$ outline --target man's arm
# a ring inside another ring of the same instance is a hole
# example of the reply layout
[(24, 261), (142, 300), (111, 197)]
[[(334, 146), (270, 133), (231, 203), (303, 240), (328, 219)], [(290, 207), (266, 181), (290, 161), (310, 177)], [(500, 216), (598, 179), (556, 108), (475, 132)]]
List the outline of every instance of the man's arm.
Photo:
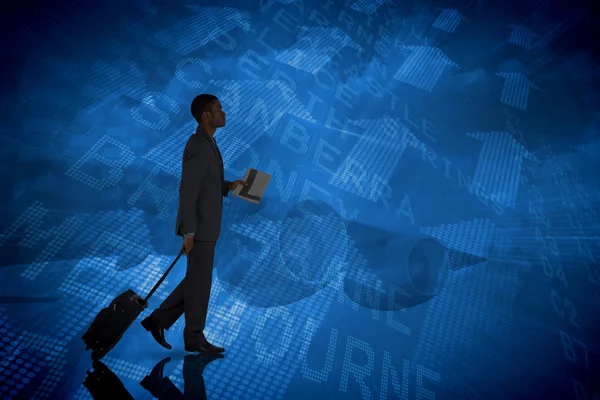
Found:
[(223, 184), (223, 188), (222, 193), (223, 197), (227, 197), (228, 196), (230, 181), (224, 180)]
[(196, 141), (189, 143), (189, 147), (182, 166), (182, 176), (179, 191), (179, 199), (181, 211), (182, 228), (181, 229), (185, 236), (194, 236), (197, 227), (196, 206), (202, 179), (206, 171), (205, 165), (206, 159), (202, 154), (201, 142)]

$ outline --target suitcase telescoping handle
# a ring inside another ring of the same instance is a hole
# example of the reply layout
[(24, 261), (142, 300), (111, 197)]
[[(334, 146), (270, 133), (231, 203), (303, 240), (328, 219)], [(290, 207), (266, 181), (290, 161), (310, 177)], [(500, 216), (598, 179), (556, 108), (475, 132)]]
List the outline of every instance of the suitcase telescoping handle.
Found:
[(147, 303), (149, 299), (163, 282), (171, 270), (175, 265), (183, 254), (185, 254), (185, 250), (183, 247), (178, 255), (162, 276), (159, 280), (154, 286), (144, 299), (145, 302)]

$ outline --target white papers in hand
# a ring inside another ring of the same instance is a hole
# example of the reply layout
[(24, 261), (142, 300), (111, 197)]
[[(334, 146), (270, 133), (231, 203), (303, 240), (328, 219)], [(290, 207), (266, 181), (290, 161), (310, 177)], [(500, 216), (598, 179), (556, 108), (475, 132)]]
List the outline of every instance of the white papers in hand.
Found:
[(261, 171), (249, 167), (243, 179), (249, 186), (239, 186), (232, 192), (234, 196), (238, 197), (255, 204), (259, 203), (271, 179), (271, 175)]

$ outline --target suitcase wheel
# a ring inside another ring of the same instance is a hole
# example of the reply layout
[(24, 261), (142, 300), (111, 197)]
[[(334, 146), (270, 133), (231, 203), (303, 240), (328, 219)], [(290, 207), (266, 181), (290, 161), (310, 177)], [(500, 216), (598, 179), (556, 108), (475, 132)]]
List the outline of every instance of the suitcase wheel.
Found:
[(98, 361), (104, 357), (108, 352), (111, 349), (96, 349), (92, 352), (91, 357), (93, 361)]

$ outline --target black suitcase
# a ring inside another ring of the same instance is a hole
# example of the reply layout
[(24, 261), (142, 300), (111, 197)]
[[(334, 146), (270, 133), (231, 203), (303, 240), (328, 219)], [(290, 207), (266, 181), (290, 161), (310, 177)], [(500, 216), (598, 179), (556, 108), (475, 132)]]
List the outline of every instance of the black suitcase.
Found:
[(107, 308), (102, 309), (94, 319), (88, 329), (82, 336), (82, 338), (86, 346), (85, 350), (93, 349), (91, 356), (93, 360), (100, 360), (117, 344), (126, 331), (148, 305), (148, 300), (161, 284), (178, 261), (185, 252), (183, 249), (145, 298), (143, 298), (130, 289), (117, 296), (110, 304)]

